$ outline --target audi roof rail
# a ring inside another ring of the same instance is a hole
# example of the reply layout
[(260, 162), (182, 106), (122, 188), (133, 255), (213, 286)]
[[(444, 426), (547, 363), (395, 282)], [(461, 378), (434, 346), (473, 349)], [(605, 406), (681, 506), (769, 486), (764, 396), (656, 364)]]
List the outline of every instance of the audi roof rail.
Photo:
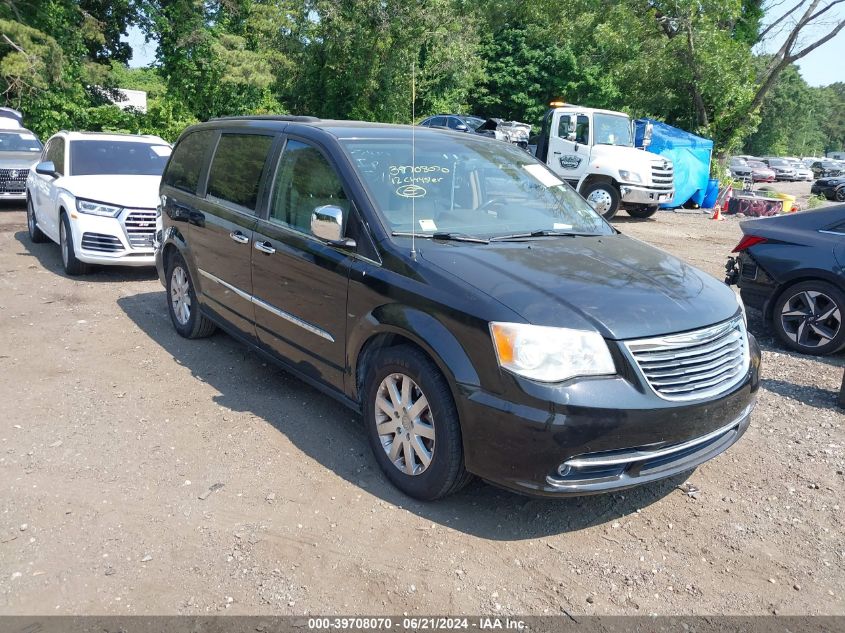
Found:
[(242, 115), (238, 116), (215, 117), (209, 120), (212, 121), (226, 121), (249, 120), (258, 120), (281, 121), (300, 122), (304, 123), (321, 121), (321, 119), (312, 116), (296, 115)]

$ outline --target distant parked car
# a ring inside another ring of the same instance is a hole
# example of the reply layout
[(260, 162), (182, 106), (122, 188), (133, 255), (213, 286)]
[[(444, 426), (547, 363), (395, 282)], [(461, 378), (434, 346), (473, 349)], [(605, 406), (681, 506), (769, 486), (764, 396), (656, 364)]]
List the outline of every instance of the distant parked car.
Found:
[(156, 136), (145, 136), (62, 131), (50, 138), (44, 148), (40, 161), (30, 171), (26, 183), (27, 219), (30, 238), (34, 242), (54, 241), (60, 245), (64, 271), (71, 276), (86, 272), (89, 264), (110, 264), (130, 266), (154, 266), (153, 239), (157, 223), (158, 191), (161, 176), (171, 151), (170, 144)]
[(771, 323), (776, 334), (787, 347), (803, 353), (820, 355), (834, 353), (845, 347), (845, 328), (842, 321), (845, 316), (845, 204), (816, 211), (743, 221), (740, 226), (744, 236), (733, 251), (737, 256), (728, 258), (726, 283), (738, 285), (745, 305), (762, 311), (765, 320)]
[(26, 200), (26, 180), (30, 168), (38, 159), (42, 150), (42, 145), (35, 135), (27, 129), (20, 128), (16, 129), (0, 129), (0, 200)]
[(833, 177), (845, 175), (845, 169), (836, 161), (823, 160), (814, 162), (811, 166), (811, 168), (816, 178)]
[(767, 157), (762, 159), (762, 160), (768, 167), (774, 171), (776, 181), (792, 181), (796, 180), (796, 170), (787, 160), (780, 158)]
[(439, 114), (422, 120), (419, 125), (425, 127), (439, 127), (466, 132), (475, 132), (477, 128), (484, 124), (486, 120), (482, 118), (469, 115), (447, 114)]
[(811, 188), (811, 193), (815, 195), (822, 195), (829, 200), (833, 200), (841, 202), (845, 202), (845, 176), (836, 177), (823, 178), (816, 181)]
[(787, 159), (787, 162), (794, 168), (796, 175), (795, 180), (800, 181), (812, 181), (814, 177), (813, 171), (808, 167), (803, 164), (799, 159)]
[(745, 158), (737, 157), (731, 157), (729, 164), (729, 169), (732, 177), (744, 180), (752, 180), (753, 170)]
[(758, 160), (748, 160), (747, 163), (752, 170), (752, 178), (753, 182), (764, 182), (768, 183), (773, 182), (776, 180), (775, 172), (764, 163)]

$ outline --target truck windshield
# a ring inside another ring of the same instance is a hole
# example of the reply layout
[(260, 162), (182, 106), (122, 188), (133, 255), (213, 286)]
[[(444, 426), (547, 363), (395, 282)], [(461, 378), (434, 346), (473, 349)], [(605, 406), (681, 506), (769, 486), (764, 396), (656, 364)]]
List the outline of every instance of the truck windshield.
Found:
[(414, 232), (424, 238), (446, 233), (483, 238), (537, 232), (568, 234), (608, 235), (615, 232), (576, 192), (536, 159), (512, 144), (469, 136), (459, 137), (417, 138), (413, 155), (410, 133), (404, 137), (379, 140), (348, 140), (342, 142), (377, 208), (391, 231), (398, 233)]
[(605, 113), (595, 113), (594, 117), (595, 131), (595, 139), (594, 144), (599, 145), (633, 146), (633, 142), (630, 119), (626, 116), (603, 114)]

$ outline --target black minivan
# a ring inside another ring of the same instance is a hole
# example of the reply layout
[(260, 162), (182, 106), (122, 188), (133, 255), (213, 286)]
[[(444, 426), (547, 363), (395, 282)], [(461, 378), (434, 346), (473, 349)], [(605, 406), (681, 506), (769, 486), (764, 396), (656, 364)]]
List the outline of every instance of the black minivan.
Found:
[(175, 330), (187, 339), (209, 335), (218, 327), (276, 360), (291, 372), (360, 412), (376, 461), (396, 487), (419, 499), (436, 499), (459, 490), (474, 475), (511, 490), (549, 496), (598, 493), (633, 486), (687, 471), (727, 449), (747, 430), (758, 387), (760, 354), (735, 293), (721, 282), (662, 251), (620, 234), (551, 171), (516, 146), (473, 135), (417, 127), (278, 116), (224, 118), (189, 127), (179, 139), (163, 176), (161, 190), (162, 231), (157, 235), (157, 265)]

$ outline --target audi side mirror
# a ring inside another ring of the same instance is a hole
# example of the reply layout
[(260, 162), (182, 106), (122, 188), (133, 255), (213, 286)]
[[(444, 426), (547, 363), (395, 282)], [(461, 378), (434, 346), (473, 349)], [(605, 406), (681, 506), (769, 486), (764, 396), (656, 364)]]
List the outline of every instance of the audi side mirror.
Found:
[(58, 177), (58, 174), (54, 164), (52, 161), (44, 161), (36, 164), (35, 169), (36, 173), (42, 175), (53, 177)]

